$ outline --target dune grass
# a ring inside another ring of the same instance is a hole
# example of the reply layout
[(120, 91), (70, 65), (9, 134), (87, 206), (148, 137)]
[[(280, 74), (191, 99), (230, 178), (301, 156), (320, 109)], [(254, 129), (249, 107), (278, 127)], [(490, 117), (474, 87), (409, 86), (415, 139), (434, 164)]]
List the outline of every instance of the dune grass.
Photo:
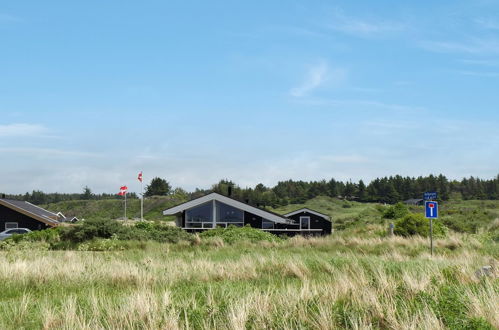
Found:
[(377, 328), (382, 329), (490, 329), (499, 327), (499, 317), (496, 311), (499, 298), (499, 284), (497, 278), (489, 277), (478, 278), (474, 272), (483, 265), (493, 264), (498, 257), (496, 243), (481, 241), (472, 235), (454, 234), (436, 241), (437, 253), (433, 258), (429, 255), (427, 240), (422, 238), (381, 238), (374, 235), (361, 237), (346, 233), (330, 237), (309, 239), (298, 237), (276, 242), (263, 241), (259, 243), (240, 242), (230, 245), (214, 238), (198, 239), (194, 243), (162, 244), (149, 242), (142, 249), (108, 252), (64, 251), (18, 251), (0, 252), (0, 279), (2, 286), (0, 305), (0, 329), (94, 329), (111, 328), (144, 329), (156, 328), (169, 329), (205, 328), (210, 329), (291, 329)]

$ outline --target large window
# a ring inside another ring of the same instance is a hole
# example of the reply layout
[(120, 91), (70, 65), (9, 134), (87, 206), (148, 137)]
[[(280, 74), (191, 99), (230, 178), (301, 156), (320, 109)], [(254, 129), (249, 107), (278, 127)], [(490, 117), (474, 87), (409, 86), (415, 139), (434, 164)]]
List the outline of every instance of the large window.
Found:
[(217, 201), (216, 204), (216, 211), (217, 217), (216, 221), (217, 225), (226, 225), (244, 226), (244, 211)]
[[(215, 204), (211, 201), (185, 211), (186, 227), (189, 228), (213, 228), (214, 226), (225, 227), (232, 225), (240, 227), (244, 226), (244, 211), (217, 201), (216, 200)], [(215, 206), (215, 224), (213, 224), (213, 206)]]
[(201, 205), (190, 209), (185, 211), (186, 225), (187, 228), (212, 228), (213, 216), (213, 204), (211, 201)]

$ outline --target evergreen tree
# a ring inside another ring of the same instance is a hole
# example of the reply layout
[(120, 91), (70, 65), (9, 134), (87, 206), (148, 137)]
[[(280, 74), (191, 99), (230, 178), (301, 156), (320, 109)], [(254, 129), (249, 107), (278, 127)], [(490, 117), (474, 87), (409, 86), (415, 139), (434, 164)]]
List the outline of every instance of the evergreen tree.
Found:
[(150, 184), (146, 187), (146, 191), (144, 195), (144, 196), (148, 197), (153, 196), (164, 196), (169, 194), (171, 190), (171, 187), (169, 183), (164, 179), (157, 177), (156, 177), (152, 179)]

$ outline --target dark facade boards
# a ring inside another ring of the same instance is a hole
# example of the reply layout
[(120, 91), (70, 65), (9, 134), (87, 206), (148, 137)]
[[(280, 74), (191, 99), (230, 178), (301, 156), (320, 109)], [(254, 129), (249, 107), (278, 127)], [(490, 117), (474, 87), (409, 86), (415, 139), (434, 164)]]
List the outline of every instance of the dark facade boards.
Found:
[(27, 202), (10, 200), (4, 199), (0, 199), (0, 232), (12, 228), (27, 228), (31, 230), (41, 230), (56, 226), (58, 224), (57, 215), (51, 212), (47, 211)]
[(306, 209), (301, 209), (285, 215), (276, 214), (268, 211), (260, 209), (216, 193), (213, 193), (173, 207), (164, 211), (163, 215), (173, 215), (177, 216), (176, 225), (190, 232), (196, 232), (203, 231), (219, 227), (225, 227), (232, 225), (241, 227), (246, 225), (279, 235), (284, 234), (289, 236), (300, 235), (330, 235), (332, 226), (328, 216), (312, 210)]

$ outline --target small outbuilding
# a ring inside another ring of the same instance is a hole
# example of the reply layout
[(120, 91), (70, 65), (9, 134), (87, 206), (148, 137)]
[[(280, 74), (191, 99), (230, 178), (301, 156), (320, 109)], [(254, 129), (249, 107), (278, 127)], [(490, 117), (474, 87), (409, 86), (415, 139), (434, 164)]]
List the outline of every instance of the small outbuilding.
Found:
[(321, 229), (323, 235), (327, 235), (331, 234), (332, 230), (332, 223), (330, 217), (326, 215), (310, 209), (306, 208), (302, 208), (295, 211), (283, 215), (286, 217), (293, 220), (293, 222), (299, 225), (300, 229), (304, 230), (309, 229), (307, 230)]
[(59, 219), (58, 215), (28, 202), (8, 199), (0, 198), (0, 231), (3, 231), (7, 229), (18, 228), (27, 228), (31, 230), (41, 230), (57, 226), (59, 223)]

